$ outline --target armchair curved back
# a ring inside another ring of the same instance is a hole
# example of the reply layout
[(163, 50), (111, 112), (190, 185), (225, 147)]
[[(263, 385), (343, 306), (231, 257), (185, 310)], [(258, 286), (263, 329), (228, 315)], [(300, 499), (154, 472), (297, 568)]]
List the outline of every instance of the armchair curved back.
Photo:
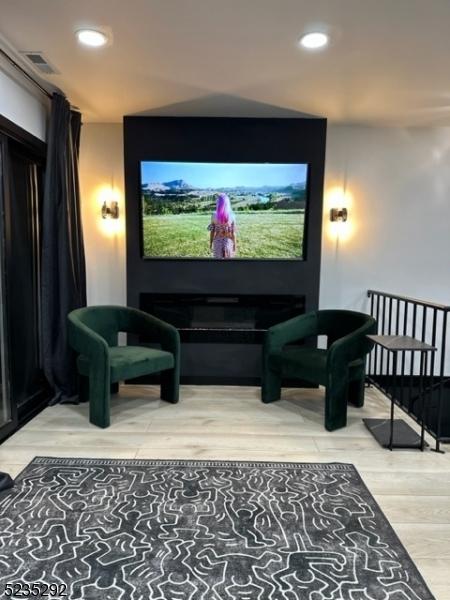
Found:
[(361, 312), (346, 310), (339, 310), (321, 310), (317, 311), (318, 325), (318, 335), (327, 335), (329, 348), (334, 342), (351, 334), (359, 338), (360, 354), (362, 356), (368, 353), (374, 344), (366, 338), (366, 335), (376, 333), (377, 328), (375, 319), (371, 316)]
[(73, 311), (68, 316), (69, 320), (75, 327), (79, 324), (83, 325), (103, 338), (110, 347), (118, 345), (118, 332), (139, 333), (139, 327), (138, 320), (140, 320), (141, 315), (140, 311), (132, 308), (112, 305), (104, 305), (81, 308)]

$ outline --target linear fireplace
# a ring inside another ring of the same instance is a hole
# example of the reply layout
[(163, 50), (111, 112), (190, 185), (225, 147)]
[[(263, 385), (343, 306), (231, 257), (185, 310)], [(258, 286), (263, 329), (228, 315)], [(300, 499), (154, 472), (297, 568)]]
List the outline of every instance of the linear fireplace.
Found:
[[(265, 331), (273, 325), (305, 312), (305, 296), (283, 295), (180, 294), (153, 294), (145, 293), (140, 295), (140, 309), (145, 311), (175, 326), (179, 330), (182, 343), (182, 381), (186, 383), (191, 382), (242, 384), (259, 383), (261, 356), (261, 347)], [(141, 342), (152, 343), (152, 339), (142, 339)]]
[(182, 342), (196, 343), (207, 342), (230, 343), (262, 343), (264, 331), (273, 325), (304, 312), (305, 301), (303, 296), (254, 295), (218, 294), (140, 294), (140, 309), (174, 325), (178, 328)]

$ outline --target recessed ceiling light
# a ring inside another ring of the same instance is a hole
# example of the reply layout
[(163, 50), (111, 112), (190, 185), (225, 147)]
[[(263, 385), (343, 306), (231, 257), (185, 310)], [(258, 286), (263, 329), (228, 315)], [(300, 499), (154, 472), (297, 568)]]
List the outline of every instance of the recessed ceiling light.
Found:
[(81, 44), (86, 45), (92, 47), (100, 47), (106, 45), (108, 41), (108, 36), (101, 31), (96, 30), (92, 29), (81, 29), (76, 32), (77, 39)]
[(329, 38), (327, 34), (322, 32), (311, 32), (306, 34), (301, 37), (299, 42), (302, 47), (309, 50), (317, 50), (328, 46)]

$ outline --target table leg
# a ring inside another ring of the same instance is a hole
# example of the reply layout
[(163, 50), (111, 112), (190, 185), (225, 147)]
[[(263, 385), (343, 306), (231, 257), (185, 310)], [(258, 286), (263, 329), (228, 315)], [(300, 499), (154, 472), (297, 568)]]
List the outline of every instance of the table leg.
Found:
[(422, 452), (424, 449), (425, 433), (426, 399), (426, 395), (424, 391), (424, 376), (426, 376), (427, 370), (427, 364), (428, 360), (427, 353), (423, 352), (421, 358), (421, 364), (422, 366), (420, 374), (419, 391), (419, 396), (421, 400), (421, 435), (420, 448)]
[(391, 353), (393, 365), (392, 370), (392, 375), (393, 379), (391, 395), (391, 403), (390, 426), (390, 437), (389, 448), (392, 452), (393, 448), (393, 444), (394, 422), (394, 413), (395, 399), (396, 389), (397, 367), (397, 353)]

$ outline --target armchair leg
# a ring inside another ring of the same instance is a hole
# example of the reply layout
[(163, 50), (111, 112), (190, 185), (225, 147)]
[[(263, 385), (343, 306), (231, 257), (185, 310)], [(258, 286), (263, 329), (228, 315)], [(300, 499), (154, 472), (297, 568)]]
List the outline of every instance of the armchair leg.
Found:
[(89, 378), (85, 376), (81, 375), (79, 377), (79, 400), (81, 403), (88, 402), (89, 400)]
[(110, 423), (110, 387), (109, 376), (107, 377), (108, 381), (105, 381), (95, 373), (90, 375), (89, 382), (89, 401), (90, 405), (89, 416), (90, 422), (98, 427), (105, 428), (109, 427)]
[(328, 385), (326, 389), (325, 402), (325, 428), (329, 431), (333, 431), (346, 426), (347, 422), (347, 384), (337, 385), (332, 386)]
[(262, 376), (261, 399), (263, 403), (270, 403), (279, 400), (281, 396), (281, 374), (271, 370), (270, 368), (267, 368), (263, 371)]
[(359, 407), (364, 407), (365, 379), (364, 375), (362, 378), (349, 382), (348, 389), (348, 402), (354, 406)]
[(177, 403), (179, 400), (179, 370), (176, 368), (172, 369), (161, 372), (160, 376), (161, 380), (161, 399), (162, 399), (171, 403)]

